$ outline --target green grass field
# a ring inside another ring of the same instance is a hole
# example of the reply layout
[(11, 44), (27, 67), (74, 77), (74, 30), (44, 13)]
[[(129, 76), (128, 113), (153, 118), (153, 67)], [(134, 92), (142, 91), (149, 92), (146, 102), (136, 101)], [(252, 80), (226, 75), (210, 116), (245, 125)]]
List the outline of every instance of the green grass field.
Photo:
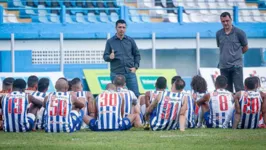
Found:
[(173, 149), (249, 149), (258, 149), (262, 150), (266, 148), (266, 130), (264, 129), (249, 130), (215, 129), (191, 129), (184, 132), (176, 131), (161, 131), (157, 132), (151, 131), (145, 131), (138, 129), (131, 129), (130, 131), (116, 132), (100, 132), (82, 131), (70, 134), (66, 133), (54, 134), (49, 134), (42, 132), (20, 133), (8, 133), (0, 132), (0, 150), (13, 149), (88, 149), (127, 149), (156, 149), (160, 150)]

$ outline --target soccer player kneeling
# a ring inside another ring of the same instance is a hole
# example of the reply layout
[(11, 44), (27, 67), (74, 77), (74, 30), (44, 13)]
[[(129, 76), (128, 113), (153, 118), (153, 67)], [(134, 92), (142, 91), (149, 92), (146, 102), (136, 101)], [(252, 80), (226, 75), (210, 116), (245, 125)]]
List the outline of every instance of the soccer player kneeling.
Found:
[[(215, 86), (216, 90), (203, 96), (202, 98), (195, 102), (202, 108), (202, 109), (206, 123), (207, 128), (224, 128), (224, 124), (226, 120), (226, 117), (231, 115), (228, 113), (232, 113), (233, 103), (233, 94), (225, 89), (227, 85), (227, 78), (224, 76), (218, 76), (216, 79)], [(206, 101), (208, 105), (203, 106), (203, 104), (206, 104)]]
[[(180, 131), (185, 131), (186, 114), (187, 106), (187, 96), (184, 95), (184, 93), (180, 92), (177, 93), (168, 91), (163, 91), (165, 92), (160, 93), (156, 96), (155, 100), (153, 100), (151, 104), (147, 109), (147, 111), (145, 115), (145, 119), (146, 121), (150, 121), (150, 125), (151, 129), (155, 131), (158, 130), (174, 130), (178, 128), (178, 123), (180, 123), (179, 125)], [(183, 84), (183, 82), (175, 82), (176, 86), (180, 87), (179, 86), (179, 84)]]
[(84, 107), (85, 101), (81, 101), (77, 99), (76, 94), (73, 92), (67, 92), (69, 87), (68, 84), (67, 80), (66, 80), (62, 78), (57, 81), (55, 86), (56, 90), (57, 91), (50, 94), (50, 95), (46, 97), (44, 101), (45, 113), (45, 120), (44, 118), (45, 124), (45, 131), (48, 132), (72, 132), (76, 131), (76, 128), (82, 123), (82, 119), (84, 114), (82, 110), (80, 110)]
[(235, 94), (235, 114), (234, 119), (233, 128), (246, 129), (253, 129), (258, 128), (260, 114), (261, 112), (265, 123), (266, 119), (266, 95), (263, 93), (257, 90), (257, 79), (253, 77), (249, 77), (245, 79), (245, 87), (246, 91), (241, 91)]
[[(25, 93), (26, 83), (23, 79), (16, 79), (13, 84), (13, 88), (11, 93), (9, 93), (3, 97), (0, 104), (3, 109), (4, 131), (7, 132), (27, 132), (32, 130), (34, 126), (35, 117), (38, 109), (42, 107), (42, 102), (36, 99), (32, 96)], [(29, 103), (33, 103), (29, 109), (27, 113), (27, 107)]]
[[(116, 87), (112, 84), (108, 84), (105, 91), (102, 92), (104, 93), (99, 94), (97, 98), (96, 97), (95, 109), (95, 113), (96, 119), (90, 116), (84, 116), (83, 120), (88, 124), (90, 129), (93, 131), (114, 131), (129, 130), (132, 126), (133, 125), (136, 127), (141, 127), (141, 125), (139, 113), (133, 114), (128, 114), (126, 117), (122, 118), (123, 115), (124, 117), (124, 100), (118, 92), (116, 92)], [(134, 110), (137, 103), (135, 100), (132, 105), (133, 112), (138, 112)]]

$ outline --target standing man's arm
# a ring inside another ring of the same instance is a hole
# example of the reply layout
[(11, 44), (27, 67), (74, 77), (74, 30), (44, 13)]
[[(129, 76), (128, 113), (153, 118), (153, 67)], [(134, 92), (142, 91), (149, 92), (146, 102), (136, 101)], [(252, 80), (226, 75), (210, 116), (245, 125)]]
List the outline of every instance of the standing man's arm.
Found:
[[(216, 34), (216, 39), (217, 47), (220, 47), (219, 36), (219, 31), (217, 31)], [(217, 68), (219, 68), (219, 64), (218, 62)]]
[(238, 37), (242, 47), (242, 52), (243, 54), (247, 52), (248, 50), (248, 44), (246, 35), (244, 31), (240, 31), (238, 34)]
[(106, 45), (104, 53), (103, 58), (106, 62), (110, 62), (114, 59), (115, 55), (114, 54), (114, 49), (113, 51), (110, 45), (109, 40), (108, 40), (106, 44)]
[(216, 32), (216, 37), (217, 47), (220, 47), (219, 42), (219, 34), (220, 33)]
[(132, 38), (132, 53), (134, 57), (134, 67), (129, 69), (132, 70), (130, 71), (134, 73), (137, 71), (135, 70), (139, 68), (140, 59), (141, 59), (139, 51), (137, 46), (134, 40)]

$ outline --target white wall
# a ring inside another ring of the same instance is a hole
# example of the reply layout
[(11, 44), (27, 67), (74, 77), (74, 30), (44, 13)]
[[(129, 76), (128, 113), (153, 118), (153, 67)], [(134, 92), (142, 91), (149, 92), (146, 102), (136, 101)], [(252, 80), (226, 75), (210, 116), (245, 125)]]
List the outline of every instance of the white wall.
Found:
[[(18, 40), (16, 41), (15, 42), (15, 50), (59, 50), (59, 40)], [(64, 49), (67, 50), (104, 50), (105, 46), (106, 40), (65, 40), (64, 43)], [(194, 39), (157, 39), (156, 42), (156, 49), (195, 49), (196, 47), (196, 40)], [(249, 47), (252, 48), (266, 48), (266, 39), (259, 38), (257, 39), (248, 39)], [(151, 49), (152, 47), (152, 40), (146, 39), (137, 39), (136, 42), (139, 49)], [(203, 48), (217, 48), (215, 39), (201, 39), (200, 42), (200, 47)], [(0, 40), (0, 50), (10, 50), (10, 41), (6, 40)]]

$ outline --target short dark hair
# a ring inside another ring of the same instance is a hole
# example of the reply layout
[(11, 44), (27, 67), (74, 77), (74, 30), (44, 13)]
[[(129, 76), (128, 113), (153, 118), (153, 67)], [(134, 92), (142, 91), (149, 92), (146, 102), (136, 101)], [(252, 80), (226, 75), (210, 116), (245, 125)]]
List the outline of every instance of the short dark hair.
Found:
[(127, 25), (125, 20), (121, 19), (120, 19), (116, 21), (116, 26), (119, 24), (126, 24)]
[(26, 82), (22, 79), (16, 79), (13, 84), (13, 89), (16, 89), (14, 88), (22, 90), (26, 88)]
[(204, 93), (207, 91), (207, 83), (204, 78), (198, 75), (197, 75), (193, 77), (190, 86), (191, 84), (191, 87), (195, 92)]
[(255, 78), (257, 82), (256, 84), (256, 88), (260, 87), (261, 86), (260, 79), (258, 76), (253, 76), (253, 78)]
[(64, 77), (60, 77), (58, 80), (62, 79), (63, 80), (67, 81), (68, 83), (68, 80)]
[(229, 12), (223, 12), (220, 16), (220, 18), (228, 16), (231, 20), (231, 16)]
[(39, 80), (37, 76), (33, 75), (31, 77), (30, 75), (27, 81), (27, 83), (28, 87), (32, 87), (36, 84), (38, 84), (38, 80)]
[(177, 78), (175, 82), (175, 86), (176, 90), (183, 90), (185, 86), (185, 81), (181, 78)]
[(167, 85), (167, 81), (165, 77), (160, 77), (158, 78), (157, 79), (156, 84), (156, 88), (161, 89), (166, 89)]
[(116, 75), (115, 79), (114, 80), (114, 85), (119, 86), (124, 86), (126, 81), (125, 76), (121, 75)]
[(252, 90), (256, 88), (257, 83), (257, 79), (253, 77), (249, 77), (245, 79), (245, 86), (246, 86), (248, 90)]
[(11, 77), (8, 77), (3, 80), (3, 84), (6, 86), (8, 86), (12, 85), (15, 79)]
[(81, 83), (81, 82), (80, 78), (75, 78), (70, 81), (71, 86), (74, 85), (79, 84), (77, 83)]
[(171, 83), (172, 85), (177, 79), (181, 79), (181, 76), (174, 76), (173, 78), (172, 76)]
[(40, 92), (44, 92), (44, 90), (48, 89), (50, 80), (47, 78), (41, 78), (38, 83), (38, 91)]
[(226, 88), (227, 84), (227, 78), (225, 76), (221, 75), (220, 75), (216, 78), (215, 85), (218, 86), (220, 88)]

